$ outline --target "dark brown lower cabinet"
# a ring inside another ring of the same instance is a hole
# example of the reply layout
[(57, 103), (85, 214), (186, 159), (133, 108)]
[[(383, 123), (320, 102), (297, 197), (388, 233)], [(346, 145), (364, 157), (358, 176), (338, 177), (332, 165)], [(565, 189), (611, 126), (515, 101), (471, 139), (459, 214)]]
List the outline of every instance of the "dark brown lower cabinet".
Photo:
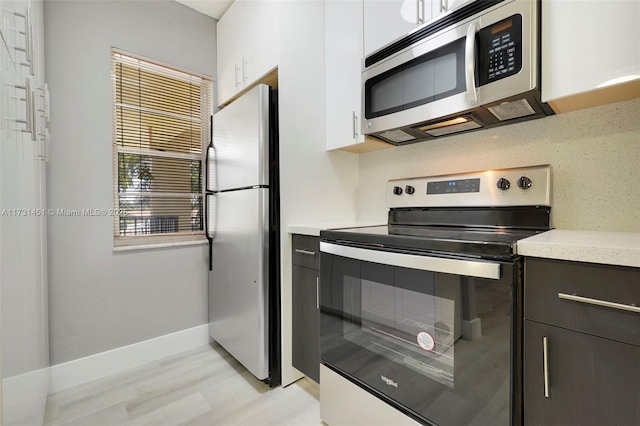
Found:
[(315, 270), (293, 265), (293, 286), (292, 290), (293, 310), (293, 351), (292, 356), (293, 366), (318, 383), (319, 379), (320, 350), (319, 346), (320, 326), (319, 311), (317, 307), (317, 280), (319, 276), (319, 272)]
[(636, 307), (640, 305), (640, 269), (544, 259), (525, 258), (524, 392), (523, 409), (525, 426), (615, 426), (640, 425), (640, 315)]
[(293, 235), (292, 291), (292, 365), (310, 378), (319, 383), (320, 347), (319, 341), (320, 335), (320, 316), (318, 303), (319, 267), (319, 237)]
[[(524, 426), (615, 425), (640, 425), (640, 347), (527, 320), (525, 325)], [(545, 397), (545, 374), (548, 382), (547, 393)], [(547, 348), (545, 357), (545, 340)]]

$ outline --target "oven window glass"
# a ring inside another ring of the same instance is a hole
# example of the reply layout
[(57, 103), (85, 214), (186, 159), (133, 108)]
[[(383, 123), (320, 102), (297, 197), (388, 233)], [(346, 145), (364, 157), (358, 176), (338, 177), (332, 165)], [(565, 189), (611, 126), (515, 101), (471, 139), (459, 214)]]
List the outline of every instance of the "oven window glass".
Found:
[(479, 424), (508, 425), (510, 420), (511, 364), (511, 333), (513, 313), (511, 274), (507, 264), (505, 278), (492, 280), (403, 268), (361, 261), (323, 253), (321, 261), (322, 274), (321, 321), (321, 349), (323, 362), (364, 386), (379, 393), (410, 413), (440, 425)]
[(404, 364), (418, 374), (422, 374), (447, 386), (453, 387), (454, 373), (453, 365), (454, 361), (455, 324), (454, 315), (456, 302), (447, 298), (401, 288), (395, 288), (374, 281), (362, 280), (361, 313), (362, 317), (361, 330), (365, 333), (358, 333), (353, 342), (398, 363)]
[(367, 118), (373, 118), (432, 102), (466, 90), (464, 71), (464, 37), (436, 50), (425, 54), (408, 62), (369, 79), (365, 83), (365, 113)]

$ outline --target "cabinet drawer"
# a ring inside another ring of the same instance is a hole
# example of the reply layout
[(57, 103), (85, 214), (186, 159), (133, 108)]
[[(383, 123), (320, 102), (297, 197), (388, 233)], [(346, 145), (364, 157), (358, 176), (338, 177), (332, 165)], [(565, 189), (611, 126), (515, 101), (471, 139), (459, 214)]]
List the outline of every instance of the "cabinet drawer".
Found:
[(292, 264), (318, 270), (319, 270), (320, 257), (319, 246), (319, 237), (293, 234), (292, 239)]
[[(526, 258), (525, 263), (525, 318), (536, 321), (640, 346), (640, 313), (622, 309), (625, 306), (640, 306), (640, 269), (634, 268), (532, 258)], [(621, 306), (601, 306), (599, 302), (611, 302)], [(576, 301), (574, 296), (581, 298)]]

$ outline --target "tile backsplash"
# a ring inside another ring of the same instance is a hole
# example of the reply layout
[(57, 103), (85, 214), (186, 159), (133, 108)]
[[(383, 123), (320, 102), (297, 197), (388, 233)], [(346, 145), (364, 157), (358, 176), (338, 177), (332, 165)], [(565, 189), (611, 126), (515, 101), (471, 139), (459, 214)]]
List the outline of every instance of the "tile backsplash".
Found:
[(359, 158), (359, 183), (358, 220), (386, 223), (386, 181), (395, 178), (424, 176), (546, 164), (552, 165), (552, 227), (560, 229), (572, 229), (640, 232), (640, 99), (627, 101), (589, 109), (441, 139), (361, 154)]

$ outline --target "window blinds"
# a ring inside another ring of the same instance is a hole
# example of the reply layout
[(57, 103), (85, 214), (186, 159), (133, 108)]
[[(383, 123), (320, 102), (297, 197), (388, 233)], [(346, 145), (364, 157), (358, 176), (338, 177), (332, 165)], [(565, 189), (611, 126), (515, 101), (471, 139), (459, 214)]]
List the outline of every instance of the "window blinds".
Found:
[(114, 234), (118, 240), (133, 236), (186, 236), (203, 234), (203, 148), (209, 140), (209, 118), (211, 114), (212, 81), (207, 78), (149, 62), (114, 50), (112, 56), (115, 206), (119, 214), (114, 222)]

